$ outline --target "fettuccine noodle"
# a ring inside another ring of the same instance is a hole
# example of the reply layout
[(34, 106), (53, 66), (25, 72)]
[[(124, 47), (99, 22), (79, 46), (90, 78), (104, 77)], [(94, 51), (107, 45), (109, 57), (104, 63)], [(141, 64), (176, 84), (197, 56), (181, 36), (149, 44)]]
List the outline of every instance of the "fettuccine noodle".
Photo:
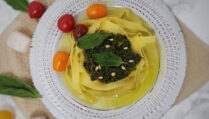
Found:
[(145, 22), (139, 17), (133, 13), (130, 9), (124, 8), (113, 8), (108, 10), (108, 16), (98, 19), (90, 19), (86, 16), (82, 16), (76, 23), (81, 23), (86, 25), (89, 29), (88, 33), (93, 33), (99, 30), (110, 33), (115, 33), (125, 34), (131, 42), (132, 48), (135, 53), (139, 53), (142, 57), (135, 70), (130, 73), (129, 76), (124, 79), (114, 82), (106, 84), (99, 81), (92, 81), (89, 74), (88, 74), (83, 66), (84, 58), (84, 50), (77, 47), (72, 33), (65, 34), (63, 39), (59, 50), (66, 51), (70, 53), (67, 70), (63, 73), (61, 73), (62, 78), (65, 84), (75, 97), (85, 104), (92, 107), (102, 109), (106, 109), (117, 108), (131, 104), (135, 102), (139, 99), (143, 97), (153, 86), (157, 77), (159, 68), (159, 61), (160, 57), (158, 44), (155, 35)]

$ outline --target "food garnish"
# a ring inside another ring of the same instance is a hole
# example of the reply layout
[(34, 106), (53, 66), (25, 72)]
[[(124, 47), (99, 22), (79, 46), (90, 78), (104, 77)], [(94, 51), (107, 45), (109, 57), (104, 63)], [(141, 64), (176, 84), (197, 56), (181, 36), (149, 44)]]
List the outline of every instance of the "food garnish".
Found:
[(28, 4), (29, 4), (27, 0), (4, 0), (7, 4), (11, 6), (13, 9), (18, 10), (25, 12), (27, 12), (28, 8)]
[(39, 98), (41, 97), (37, 90), (34, 88), (33, 88), (29, 85), (23, 82), (12, 77), (11, 77), (0, 75), (0, 94), (10, 95), (19, 97), (32, 98)]
[(84, 49), (91, 49), (102, 44), (104, 41), (105, 40), (113, 34), (109, 33), (100, 32), (98, 33), (94, 33), (85, 35), (77, 40), (77, 44), (79, 48)]
[[(98, 79), (100, 81), (106, 83), (114, 82), (122, 79), (126, 77), (130, 74), (130, 72), (136, 69), (136, 64), (138, 64), (141, 59), (140, 55), (136, 54), (132, 51), (130, 42), (129, 41), (125, 35), (119, 34), (111, 34), (111, 35), (105, 38), (101, 44), (96, 46), (89, 49), (85, 49), (85, 53), (84, 55), (85, 57), (84, 66), (91, 77), (92, 82), (93, 81)], [(86, 40), (91, 39), (90, 35)], [(101, 37), (98, 33), (97, 37)], [(98, 78), (102, 76), (104, 78)], [(127, 50), (122, 50), (125, 48)], [(98, 68), (100, 65), (100, 69)], [(84, 42), (85, 40), (81, 41)], [(118, 74), (120, 75), (115, 75)]]
[[(40, 18), (42, 16), (46, 9), (44, 5), (41, 3), (37, 1), (34, 1), (30, 3), (28, 7), (28, 13), (31, 19), (32, 18)], [(17, 1), (19, 0), (14, 0)]]
[(13, 113), (14, 112), (10, 112), (12, 111), (5, 109), (7, 110), (0, 110), (0, 119), (15, 119), (15, 117)]
[(73, 35), (75, 39), (76, 40), (84, 35), (88, 32), (88, 28), (84, 25), (82, 24), (78, 24), (74, 27), (73, 31)]
[(106, 16), (107, 12), (106, 6), (103, 4), (94, 4), (88, 7), (86, 13), (87, 11), (87, 16), (92, 19), (95, 19), (100, 18)]
[(74, 17), (70, 14), (66, 14), (62, 16), (61, 16), (58, 21), (57, 25), (60, 30), (65, 33), (70, 32), (73, 28), (75, 24)]
[(124, 63), (120, 56), (117, 55), (111, 52), (100, 52), (102, 53), (97, 53), (93, 54), (94, 61), (98, 64), (100, 64), (102, 66), (110, 66), (108, 67), (113, 66), (119, 66)]
[(29, 12), (28, 13), (31, 19), (32, 18), (40, 18), (43, 14), (45, 12), (46, 8), (43, 4), (37, 1), (34, 1), (29, 4), (27, 0), (4, 0), (7, 4), (11, 6), (13, 9), (25, 12)]
[(58, 72), (60, 72), (65, 71), (67, 64), (69, 56), (69, 54), (67, 52), (63, 51), (60, 51), (56, 52), (56, 53), (53, 58), (53, 69)]

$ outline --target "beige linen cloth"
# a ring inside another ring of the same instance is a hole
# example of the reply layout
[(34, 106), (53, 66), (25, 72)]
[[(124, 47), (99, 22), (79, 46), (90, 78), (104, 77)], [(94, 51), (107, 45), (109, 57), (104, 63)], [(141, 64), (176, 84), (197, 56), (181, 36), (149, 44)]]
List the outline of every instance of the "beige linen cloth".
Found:
[[(17, 77), (17, 78), (26, 82), (33, 86), (31, 78), (29, 64), (29, 52), (25, 53), (26, 54), (19, 53), (6, 46), (6, 42), (8, 35), (14, 31), (19, 31), (24, 33), (32, 37), (34, 31), (39, 20), (30, 19), (27, 13), (22, 13), (16, 17), (14, 21), (6, 28), (0, 36), (0, 74), (4, 74)], [(185, 39), (186, 43), (187, 55), (187, 68), (185, 80), (183, 86), (179, 95), (175, 103), (176, 104), (183, 100), (197, 90), (209, 80), (209, 47), (199, 40), (200, 39), (193, 34), (183, 23), (179, 22), (183, 32)], [(45, 115), (50, 119), (54, 119), (54, 118), (40, 100), (41, 99), (29, 99), (13, 97), (12, 98), (27, 119), (28, 119), (32, 116)], [(41, 2), (48, 6), (54, 1), (52, 0), (42, 0)]]

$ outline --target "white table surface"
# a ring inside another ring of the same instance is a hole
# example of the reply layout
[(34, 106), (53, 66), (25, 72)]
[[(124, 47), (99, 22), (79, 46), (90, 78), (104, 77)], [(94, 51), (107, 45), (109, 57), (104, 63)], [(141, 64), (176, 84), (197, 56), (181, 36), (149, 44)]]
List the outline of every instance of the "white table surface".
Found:
[[(207, 44), (209, 45), (209, 29), (208, 31), (209, 25), (209, 0), (164, 0), (164, 1), (168, 6), (170, 10), (174, 13), (174, 15), (190, 28), (199, 38)], [(208, 83), (199, 90), (179, 104), (175, 106), (167, 112), (163, 118), (164, 119), (209, 119), (209, 83)], [(19, 13), (19, 12), (14, 10), (8, 6), (7, 5), (3, 0), (0, 0), (0, 33), (6, 28)], [(16, 115), (16, 119), (24, 119), (24, 117), (23, 116), (9, 96), (6, 96), (0, 95), (0, 108), (2, 104), (8, 104), (14, 107)], [(31, 1), (33, 0), (28, 0)]]

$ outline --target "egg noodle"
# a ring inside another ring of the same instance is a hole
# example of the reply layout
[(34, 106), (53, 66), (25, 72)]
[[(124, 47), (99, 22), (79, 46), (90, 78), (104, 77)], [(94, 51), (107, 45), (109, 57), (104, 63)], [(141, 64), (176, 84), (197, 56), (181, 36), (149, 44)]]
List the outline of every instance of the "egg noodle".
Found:
[(139, 53), (142, 58), (136, 67), (136, 70), (132, 71), (126, 78), (115, 82), (109, 83), (103, 83), (97, 80), (93, 81), (91, 80), (89, 75), (83, 65), (84, 59), (84, 50), (77, 47), (77, 46), (72, 33), (68, 33), (64, 35), (63, 39), (60, 45), (60, 50), (69, 52), (70, 56), (67, 68), (65, 72), (61, 73), (62, 78), (67, 87), (73, 95), (83, 103), (91, 107), (99, 109), (109, 109), (122, 107), (133, 103), (140, 99), (148, 93), (153, 86), (157, 77), (159, 68), (159, 64), (160, 56), (158, 44), (155, 36), (153, 32), (145, 22), (140, 17), (133, 13), (130, 9), (126, 8), (112, 8), (108, 10), (107, 16), (99, 19), (89, 19), (86, 15), (82, 16), (77, 20), (77, 24), (85, 24), (88, 28), (88, 33), (94, 33), (97, 31), (103, 31), (109, 33), (118, 33), (126, 35), (131, 43), (133, 52)]

